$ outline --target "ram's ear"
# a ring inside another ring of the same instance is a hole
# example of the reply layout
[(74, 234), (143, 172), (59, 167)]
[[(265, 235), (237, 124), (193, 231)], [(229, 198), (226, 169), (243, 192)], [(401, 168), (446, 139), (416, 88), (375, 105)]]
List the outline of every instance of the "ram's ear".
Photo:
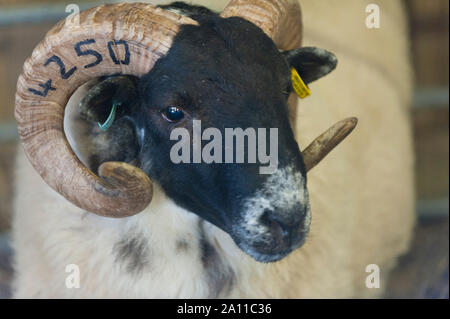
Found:
[(323, 49), (312, 47), (304, 47), (297, 49), (283, 52), (284, 55), (290, 66), (296, 69), (306, 84), (314, 81), (326, 75), (335, 69), (337, 65), (337, 59), (334, 54)]
[(79, 105), (79, 112), (82, 118), (100, 123), (106, 123), (109, 118), (111, 121), (111, 115), (113, 115), (116, 120), (120, 118), (131, 111), (130, 109), (135, 103), (137, 99), (137, 78), (129, 76), (112, 76), (103, 80), (91, 88), (80, 102)]

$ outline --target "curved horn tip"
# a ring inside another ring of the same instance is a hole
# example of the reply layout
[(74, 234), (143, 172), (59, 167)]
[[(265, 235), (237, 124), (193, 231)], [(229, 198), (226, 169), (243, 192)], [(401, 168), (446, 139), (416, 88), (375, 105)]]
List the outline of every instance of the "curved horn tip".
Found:
[(358, 118), (354, 117), (351, 117), (338, 122), (335, 124), (317, 138), (302, 152), (307, 173), (318, 164), (337, 146), (353, 131), (356, 126), (358, 122)]
[(110, 213), (107, 214), (108, 217), (126, 217), (135, 215), (147, 208), (151, 201), (153, 196), (153, 188), (151, 180), (143, 171), (138, 168), (123, 162), (105, 162), (99, 166), (98, 172), (100, 177), (107, 183), (109, 187), (95, 189), (99, 192), (108, 197), (121, 197), (123, 200), (116, 207), (108, 205)]
[(353, 126), (354, 129), (358, 123), (358, 118), (356, 117), (351, 117), (349, 118), (348, 118), (344, 120), (343, 121), (352, 126)]

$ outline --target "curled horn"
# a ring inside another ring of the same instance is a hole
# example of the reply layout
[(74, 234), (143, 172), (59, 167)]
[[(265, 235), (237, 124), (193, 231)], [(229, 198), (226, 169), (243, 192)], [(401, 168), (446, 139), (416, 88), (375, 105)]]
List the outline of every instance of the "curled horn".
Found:
[(19, 78), (17, 86), (15, 115), (18, 123), (18, 131), (27, 157), (46, 183), (78, 207), (102, 216), (121, 217), (133, 215), (145, 209), (152, 199), (152, 183), (146, 174), (139, 169), (125, 163), (109, 162), (102, 164), (99, 170), (100, 178), (94, 174), (80, 162), (67, 142), (63, 129), (64, 110), (68, 100), (73, 92), (79, 87), (90, 80), (104, 75), (119, 74), (129, 74), (139, 76), (149, 71), (158, 59), (168, 51), (174, 37), (182, 24), (196, 24), (194, 20), (145, 4), (119, 4), (96, 7), (81, 13), (75, 24), (62, 21), (49, 31), (44, 39), (34, 50), (31, 57), (25, 62), (23, 72)]
[(302, 23), (300, 6), (297, 0), (231, 0), (220, 16), (225, 17), (230, 17), (234, 16), (243, 18), (253, 23), (262, 29), (277, 45), (280, 49), (289, 50), (297, 48), (301, 46), (302, 34)]

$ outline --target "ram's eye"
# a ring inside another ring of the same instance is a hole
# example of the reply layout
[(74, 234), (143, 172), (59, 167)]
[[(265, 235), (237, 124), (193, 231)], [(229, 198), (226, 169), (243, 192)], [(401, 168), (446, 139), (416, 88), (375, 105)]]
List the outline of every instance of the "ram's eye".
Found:
[(184, 118), (184, 113), (181, 108), (174, 106), (170, 106), (162, 111), (161, 113), (164, 119), (171, 123), (178, 122)]

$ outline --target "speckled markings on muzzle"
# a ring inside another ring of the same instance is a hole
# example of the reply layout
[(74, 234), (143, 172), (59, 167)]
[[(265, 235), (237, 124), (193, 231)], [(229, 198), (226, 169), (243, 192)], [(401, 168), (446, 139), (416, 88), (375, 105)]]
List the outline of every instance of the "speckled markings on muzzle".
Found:
[(309, 195), (306, 185), (306, 178), (302, 173), (291, 166), (276, 169), (274, 174), (268, 176), (267, 180), (260, 189), (255, 192), (253, 196), (244, 199), (241, 221), (233, 225), (232, 230), (233, 237), (240, 248), (258, 261), (269, 262), (280, 260), (297, 248), (303, 245), (309, 232), (311, 220), (311, 213), (309, 201)]

